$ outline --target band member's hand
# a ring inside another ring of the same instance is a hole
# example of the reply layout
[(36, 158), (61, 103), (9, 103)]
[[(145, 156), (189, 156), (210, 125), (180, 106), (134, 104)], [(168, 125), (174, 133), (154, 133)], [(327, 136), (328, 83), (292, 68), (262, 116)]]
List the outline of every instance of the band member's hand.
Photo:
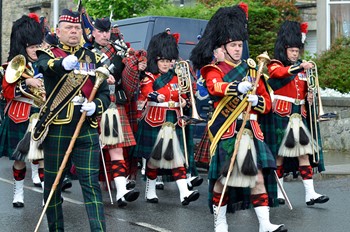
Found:
[(86, 111), (87, 112), (86, 115), (89, 116), (93, 115), (96, 109), (96, 104), (93, 102), (87, 102), (87, 100), (85, 100), (85, 101), (82, 105), (80, 112)]
[(40, 79), (34, 78), (29, 78), (25, 79), (25, 82), (27, 86), (31, 86), (35, 88), (39, 88), (42, 87), (43, 83), (44, 82)]
[(159, 94), (157, 97), (158, 102), (161, 103), (165, 101), (165, 96), (163, 94)]
[(303, 70), (307, 70), (313, 68), (313, 64), (308, 62), (302, 62), (299, 66), (299, 67), (305, 69)]
[(138, 65), (138, 70), (140, 71), (144, 71), (146, 69), (147, 65), (147, 63), (145, 62), (139, 62)]
[(252, 90), (252, 85), (251, 83), (247, 81), (242, 81), (244, 82), (240, 82), (238, 85), (238, 91), (243, 94), (247, 93), (248, 91)]
[(69, 55), (62, 60), (62, 64), (63, 68), (67, 71), (70, 71), (74, 69), (78, 63), (78, 58), (74, 55)]
[(307, 100), (310, 105), (312, 105), (314, 96), (313, 92), (309, 91), (307, 95)]
[(115, 82), (115, 77), (114, 79), (113, 75), (109, 75), (107, 80), (106, 80), (108, 84), (114, 84)]
[(181, 108), (184, 108), (185, 107), (187, 103), (185, 99), (181, 97), (180, 96), (180, 100), (181, 104), (180, 103)]
[(252, 106), (256, 106), (258, 103), (258, 96), (256, 95), (249, 95), (251, 94), (247, 95), (248, 97), (248, 99), (247, 100), (252, 103)]

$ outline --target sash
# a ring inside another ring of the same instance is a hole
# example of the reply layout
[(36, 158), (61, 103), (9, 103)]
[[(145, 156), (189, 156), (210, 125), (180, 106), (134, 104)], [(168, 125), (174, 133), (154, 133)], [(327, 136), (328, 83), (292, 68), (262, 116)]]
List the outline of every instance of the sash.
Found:
[(153, 84), (153, 90), (156, 91), (160, 89), (166, 85), (167, 83), (171, 81), (174, 75), (175, 74), (173, 70), (169, 70), (166, 74), (163, 74), (157, 78), (155, 80)]
[[(294, 80), (294, 78), (298, 75), (296, 74), (294, 75), (292, 75), (288, 77), (281, 79), (273, 79), (269, 78), (267, 81), (269, 85), (274, 91), (279, 89), (283, 87), (293, 80)], [(299, 59), (296, 64), (297, 64), (297, 65), (301, 63), (301, 62)]]
[[(88, 98), (92, 90), (91, 84), (84, 85), (89, 79), (89, 75), (76, 74), (72, 71), (69, 73), (64, 75), (57, 84), (44, 105), (41, 109), (39, 113), (39, 119), (37, 124), (34, 129), (32, 136), (33, 140), (37, 141), (42, 138), (44, 134), (46, 134), (48, 127), (54, 119), (71, 101), (79, 92), (81, 89), (86, 97)], [(59, 57), (65, 57), (68, 55), (60, 49), (53, 49), (53, 53)]]
[(116, 52), (113, 46), (112, 46), (109, 42), (107, 46), (101, 48), (100, 51), (102, 53), (106, 55), (111, 62), (113, 58), (116, 54)]
[[(210, 155), (213, 156), (218, 143), (222, 136), (228, 129), (241, 113), (248, 105), (247, 99), (245, 96), (242, 100), (237, 96), (224, 96), (220, 101), (218, 105), (215, 110), (211, 119), (208, 123), (208, 130), (209, 138), (211, 142), (210, 149)], [(246, 62), (242, 62), (241, 64), (234, 68), (223, 77), (224, 82), (232, 82), (236, 80), (240, 81), (248, 75), (252, 77), (256, 77), (256, 71), (255, 66), (249, 66)], [(252, 60), (248, 62), (252, 62)]]
[(269, 78), (267, 81), (269, 85), (274, 91), (279, 89), (286, 85), (294, 79), (297, 75), (293, 75), (286, 78), (280, 79), (273, 79)]

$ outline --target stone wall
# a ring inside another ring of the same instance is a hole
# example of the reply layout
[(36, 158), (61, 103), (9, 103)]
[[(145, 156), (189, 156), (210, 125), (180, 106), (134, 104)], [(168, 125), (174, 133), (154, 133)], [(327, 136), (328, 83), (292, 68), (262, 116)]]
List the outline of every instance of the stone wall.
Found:
[[(49, 0), (2, 0), (2, 18), (1, 27), (2, 31), (1, 38), (1, 63), (6, 62), (10, 45), (10, 39), (12, 24), (15, 20), (19, 19), (23, 14), (27, 14), (30, 12), (36, 12), (39, 16), (44, 16), (48, 19), (50, 26), (52, 26), (53, 18), (52, 14), (53, 10), (53, 1)], [(76, 3), (74, 3), (74, 0), (67, 0), (65, 1), (59, 1), (59, 12), (65, 8), (72, 9), (76, 9)]]
[(328, 150), (337, 150), (350, 151), (350, 107), (350, 98), (342, 98), (328, 97), (326, 98), (322, 98), (322, 102), (323, 108), (325, 113), (332, 112), (337, 113), (337, 118), (327, 121), (322, 121), (319, 123), (321, 132), (321, 136), (323, 144), (323, 149)]

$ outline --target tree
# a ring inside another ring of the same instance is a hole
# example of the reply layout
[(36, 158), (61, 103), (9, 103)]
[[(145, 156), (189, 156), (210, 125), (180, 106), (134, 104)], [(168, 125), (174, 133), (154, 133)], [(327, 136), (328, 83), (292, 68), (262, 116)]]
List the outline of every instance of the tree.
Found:
[(82, 0), (83, 4), (88, 14), (94, 18), (109, 17), (112, 11), (112, 19), (116, 20), (128, 18), (137, 16), (146, 10), (151, 7), (156, 7), (158, 8), (164, 5), (168, 4), (168, 0), (116, 0), (112, 1), (108, 0)]

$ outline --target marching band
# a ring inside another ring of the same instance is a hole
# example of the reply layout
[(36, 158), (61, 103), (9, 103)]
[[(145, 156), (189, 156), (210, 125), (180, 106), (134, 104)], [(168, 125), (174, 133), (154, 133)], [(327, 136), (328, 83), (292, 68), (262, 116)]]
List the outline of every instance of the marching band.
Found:
[[(214, 216), (213, 231), (218, 232), (228, 232), (227, 213), (253, 207), (259, 223), (259, 232), (288, 232), (285, 224), (274, 224), (270, 222), (270, 209), (286, 203), (292, 208), (283, 186), (283, 178), (286, 173), (299, 172), (304, 186), (306, 205), (322, 204), (330, 200), (328, 196), (317, 193), (314, 188), (313, 177), (314, 171), (324, 172), (324, 163), (317, 115), (320, 104), (316, 63), (299, 59), (304, 46), (307, 24), (286, 20), (278, 31), (273, 60), (265, 53), (255, 59), (243, 59), (248, 39), (248, 6), (242, 3), (229, 7), (221, 7), (210, 19), (201, 38), (190, 54), (190, 61), (180, 60), (178, 46), (179, 34), (171, 34), (169, 28), (153, 36), (146, 50), (135, 50), (125, 41), (116, 25), (112, 25), (109, 18), (92, 19), (91, 35), (86, 35), (80, 13), (63, 9), (55, 34), (45, 31), (35, 14), (25, 15), (13, 23), (8, 61), (1, 68), (1, 82), (0, 137), (0, 157), (5, 156), (14, 161), (13, 168), (14, 188), (13, 207), (19, 208), (24, 207), (23, 183), (26, 173), (26, 162), (30, 160), (34, 184), (43, 188), (43, 210), (35, 231), (39, 229), (42, 218), (46, 213), (49, 231), (64, 231), (64, 225), (61, 192), (65, 190), (66, 176), (72, 169), (68, 164), (72, 164), (82, 189), (91, 231), (106, 231), (102, 191), (108, 189), (113, 204), (112, 190), (116, 192), (115, 199), (119, 207), (125, 207), (131, 202), (138, 200), (140, 193), (136, 184), (138, 166), (143, 165), (146, 184), (144, 202), (159, 203), (157, 193), (157, 178), (162, 177), (163, 182), (174, 181), (178, 188), (181, 205), (188, 205), (200, 197), (199, 191), (193, 188), (203, 183), (195, 167), (191, 124), (203, 122), (197, 111), (194, 93), (196, 89), (192, 68), (200, 72), (201, 87), (212, 100), (212, 111), (196, 155), (209, 166), (208, 177), (209, 188), (208, 197), (209, 210)], [(266, 65), (267, 73), (262, 72)]]

